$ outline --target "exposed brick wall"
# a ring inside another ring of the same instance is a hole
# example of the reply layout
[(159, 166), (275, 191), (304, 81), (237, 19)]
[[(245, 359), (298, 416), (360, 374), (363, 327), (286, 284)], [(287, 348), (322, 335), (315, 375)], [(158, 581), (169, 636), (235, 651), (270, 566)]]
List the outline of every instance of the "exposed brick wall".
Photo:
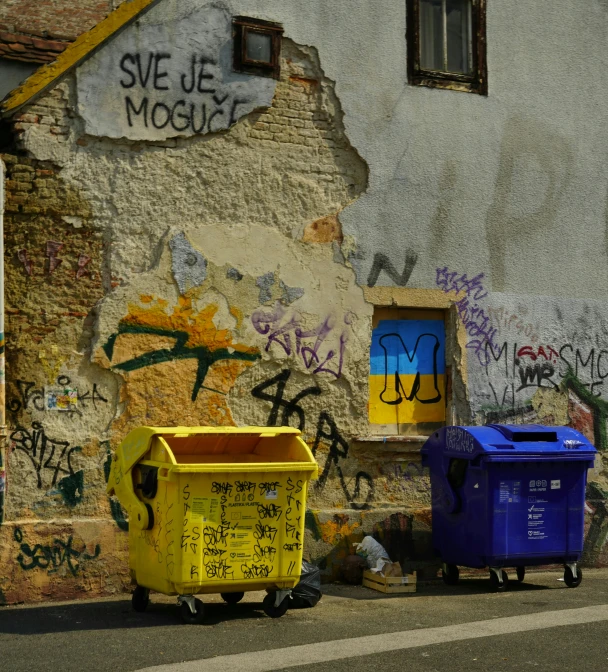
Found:
[(24, 108), (23, 112), (18, 113), (12, 117), (13, 126), (17, 139), (25, 130), (33, 125), (44, 127), (52, 134), (57, 136), (60, 142), (64, 141), (69, 131), (69, 118), (63, 89), (59, 87), (54, 89), (44, 96)]
[[(6, 165), (5, 246), (7, 309), (7, 332), (9, 359), (20, 351), (29, 351), (60, 327), (81, 325), (93, 306), (103, 295), (102, 272), (102, 237), (89, 223), (90, 209), (74, 190), (62, 180), (56, 167), (49, 163), (12, 155), (0, 155)], [(48, 255), (57, 247), (56, 243), (63, 245), (55, 255), (60, 262), (56, 269), (51, 269), (52, 262)]]
[(82, 33), (90, 29), (102, 20), (120, 4), (122, 0), (3, 0), (0, 4), (0, 30), (65, 40), (74, 40)]

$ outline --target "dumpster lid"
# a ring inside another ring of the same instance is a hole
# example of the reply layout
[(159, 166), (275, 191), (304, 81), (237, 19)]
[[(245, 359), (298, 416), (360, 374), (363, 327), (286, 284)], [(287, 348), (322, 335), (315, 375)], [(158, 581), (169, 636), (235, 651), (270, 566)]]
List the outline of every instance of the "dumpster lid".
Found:
[(424, 445), (422, 453), (427, 456), (432, 452), (439, 452), (450, 456), (472, 460), (478, 457), (485, 461), (512, 461), (563, 460), (571, 461), (582, 460), (593, 460), (596, 450), (589, 440), (579, 432), (569, 427), (549, 427), (537, 424), (529, 425), (520, 425), (493, 424), (484, 426), (457, 426), (445, 427), (434, 433)]
[[(290, 436), (297, 439), (302, 461), (310, 464), (316, 471), (317, 465), (308, 447), (301, 438), (301, 431), (291, 427), (258, 427), (254, 426), (236, 427), (215, 427), (202, 426), (198, 427), (142, 427), (132, 430), (123, 441), (116, 452), (116, 457), (120, 457), (124, 471), (130, 470), (151, 448), (153, 440), (157, 437), (173, 453), (188, 453), (226, 455), (233, 456), (251, 452), (265, 441), (271, 441), (280, 437)], [(191, 448), (196, 444), (196, 449)]]
[(557, 442), (558, 438), (556, 429), (536, 424), (521, 425), (491, 424), (487, 426), (498, 430), (504, 437), (513, 442)]

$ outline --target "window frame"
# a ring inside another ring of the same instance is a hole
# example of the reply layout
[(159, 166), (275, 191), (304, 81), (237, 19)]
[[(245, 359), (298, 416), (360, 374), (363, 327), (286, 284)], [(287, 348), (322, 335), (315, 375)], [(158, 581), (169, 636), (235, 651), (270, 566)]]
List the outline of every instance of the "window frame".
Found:
[(488, 96), (486, 45), (486, 0), (472, 0), (472, 75), (467, 75), (440, 71), (426, 70), (420, 67), (420, 0), (406, 0), (406, 31), (408, 70), (408, 81), (410, 85), (455, 90)]
[[(280, 52), (283, 29), (282, 24), (242, 16), (238, 16), (233, 18), (233, 68), (235, 72), (239, 72), (278, 79), (280, 78)], [(256, 61), (247, 57), (247, 36), (250, 31), (271, 37), (271, 62)]]

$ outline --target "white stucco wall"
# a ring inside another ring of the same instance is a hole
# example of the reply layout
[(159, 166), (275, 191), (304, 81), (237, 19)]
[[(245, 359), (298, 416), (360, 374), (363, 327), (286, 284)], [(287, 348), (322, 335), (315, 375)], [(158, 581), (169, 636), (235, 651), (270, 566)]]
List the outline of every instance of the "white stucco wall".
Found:
[[(343, 214), (346, 232), (356, 236), (361, 259), (357, 261), (360, 282), (366, 278), (377, 251), (388, 251), (396, 268), (402, 264), (399, 250), (408, 245), (420, 255), (410, 285), (434, 287), (434, 265), (444, 264), (473, 275), (483, 271), (492, 291), (601, 299), (608, 287), (605, 232), (607, 171), (603, 159), (606, 153), (605, 59), (600, 48), (608, 30), (605, 2), (572, 3), (565, 0), (554, 1), (550, 13), (542, 1), (489, 2), (487, 19), (489, 97), (408, 86), (406, 73), (405, 2), (354, 0), (338, 2), (283, 0), (252, 0), (226, 3), (232, 12), (282, 22), (290, 40), (317, 48), (325, 75), (335, 82), (349, 140), (371, 168), (368, 192)], [(185, 16), (201, 3), (195, 0), (166, 0), (142, 18), (142, 23), (154, 23), (156, 15)], [(564, 267), (573, 269), (564, 284)], [(503, 273), (503, 256), (509, 257)]]

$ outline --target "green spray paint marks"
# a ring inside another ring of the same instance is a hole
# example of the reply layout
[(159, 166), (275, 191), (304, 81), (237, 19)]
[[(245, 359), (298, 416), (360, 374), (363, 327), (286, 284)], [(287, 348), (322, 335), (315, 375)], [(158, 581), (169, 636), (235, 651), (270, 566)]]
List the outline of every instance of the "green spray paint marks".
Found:
[[(123, 510), (118, 500), (115, 498), (110, 497), (109, 500), (111, 512), (113, 519), (121, 530), (128, 532), (129, 528), (129, 524), (126, 518)], [(104, 468), (105, 482), (108, 482), (110, 474), (112, 461), (112, 453), (110, 447), (109, 441), (104, 441), (100, 444), (106, 449), (106, 460), (104, 464)]]
[(608, 403), (592, 393), (576, 376), (570, 368), (564, 377), (563, 381), (567, 389), (571, 390), (578, 396), (580, 400), (590, 408), (593, 414), (594, 432), (596, 447), (599, 451), (604, 451), (608, 449), (608, 437), (606, 428), (606, 424), (608, 419)]
[(315, 541), (319, 541), (322, 539), (322, 535), (318, 521), (317, 516), (315, 512), (311, 510), (307, 510), (305, 516), (305, 529), (310, 531)]
[(19, 554), (16, 559), (20, 566), (25, 571), (33, 570), (38, 568), (47, 570), (48, 574), (55, 574), (61, 567), (66, 567), (72, 575), (76, 576), (83, 562), (93, 560), (100, 556), (100, 544), (96, 545), (93, 554), (86, 553), (86, 544), (79, 550), (73, 547), (74, 540), (71, 534), (65, 541), (56, 537), (50, 545), (37, 544), (32, 547), (24, 539), (23, 531), (19, 528), (15, 528), (14, 539), (19, 545)]
[(112, 368), (127, 372), (138, 370), (150, 366), (181, 359), (196, 359), (199, 363), (195, 382), (192, 393), (192, 402), (196, 401), (200, 389), (208, 389), (203, 384), (210, 367), (216, 362), (224, 360), (254, 361), (261, 358), (259, 353), (251, 353), (239, 352), (231, 348), (221, 348), (214, 350), (202, 345), (191, 347), (187, 345), (190, 336), (188, 332), (124, 323), (120, 323), (118, 332), (111, 336), (103, 347), (108, 359), (112, 361), (115, 343), (119, 336), (125, 334), (138, 334), (153, 335), (175, 339), (175, 345), (171, 348), (164, 348), (149, 352), (116, 365)]
[(59, 481), (57, 487), (67, 505), (73, 507), (80, 503), (83, 499), (84, 483), (84, 470), (69, 475)]

